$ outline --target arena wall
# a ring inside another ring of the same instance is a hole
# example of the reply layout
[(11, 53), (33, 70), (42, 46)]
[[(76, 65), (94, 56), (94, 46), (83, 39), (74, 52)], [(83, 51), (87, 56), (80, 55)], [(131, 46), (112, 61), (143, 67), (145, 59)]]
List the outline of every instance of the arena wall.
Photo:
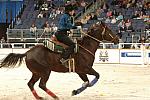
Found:
[[(98, 49), (95, 54), (95, 62), (93, 63), (109, 64), (139, 64), (141, 65), (146, 64), (150, 64), (150, 50), (146, 49), (147, 50), (143, 50), (127, 49)], [(24, 53), (30, 49), (28, 48), (3, 48), (1, 49), (0, 50), (0, 60), (1, 60), (5, 57), (10, 53)]]

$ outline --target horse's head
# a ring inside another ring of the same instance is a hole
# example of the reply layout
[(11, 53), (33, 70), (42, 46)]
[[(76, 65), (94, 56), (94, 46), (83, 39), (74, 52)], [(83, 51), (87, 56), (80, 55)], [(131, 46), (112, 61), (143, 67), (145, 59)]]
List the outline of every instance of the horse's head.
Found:
[(95, 24), (92, 25), (94, 26), (91, 26), (88, 32), (88, 33), (90, 36), (95, 38), (95, 40), (102, 41), (107, 41), (117, 44), (119, 43), (119, 37), (110, 30), (110, 28), (109, 28), (102, 22), (98, 22)]

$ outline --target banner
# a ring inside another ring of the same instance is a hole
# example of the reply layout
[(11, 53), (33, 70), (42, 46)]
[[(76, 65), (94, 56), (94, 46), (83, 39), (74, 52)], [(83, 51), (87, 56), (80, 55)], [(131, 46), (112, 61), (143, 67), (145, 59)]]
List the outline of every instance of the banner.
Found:
[(95, 54), (95, 63), (119, 63), (119, 49), (98, 49)]

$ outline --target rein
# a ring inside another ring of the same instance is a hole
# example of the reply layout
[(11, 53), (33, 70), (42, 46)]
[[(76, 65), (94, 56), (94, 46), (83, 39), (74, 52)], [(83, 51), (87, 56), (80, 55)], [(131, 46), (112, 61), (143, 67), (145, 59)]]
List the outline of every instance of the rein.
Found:
[[(78, 44), (78, 45), (89, 53), (94, 57), (96, 56), (89, 50), (82, 46), (83, 45)], [(84, 32), (82, 32), (82, 33), (95, 40), (98, 42), (103, 42), (99, 40), (94, 37), (93, 37), (89, 35)], [(102, 33), (102, 37), (103, 39), (103, 34), (105, 34), (106, 28), (105, 30), (105, 26)]]
[[(97, 41), (97, 42), (103, 42), (99, 40), (98, 39), (87, 34), (85, 32), (81, 32), (87, 36)], [(104, 27), (102, 34), (104, 34), (106, 30), (105, 27)], [(102, 38), (104, 38), (102, 37)], [(103, 35), (102, 35), (103, 36)]]
[(83, 45), (78, 44), (78, 45), (89, 53), (94, 57), (96, 56), (89, 50), (82, 46)]

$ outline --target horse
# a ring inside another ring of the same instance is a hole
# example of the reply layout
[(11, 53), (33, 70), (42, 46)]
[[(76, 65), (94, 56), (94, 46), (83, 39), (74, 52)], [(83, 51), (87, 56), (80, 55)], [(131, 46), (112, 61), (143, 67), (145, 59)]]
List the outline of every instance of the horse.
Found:
[[(36, 100), (40, 100), (44, 99), (43, 97), (39, 96), (34, 88), (34, 84), (39, 80), (40, 80), (39, 85), (39, 87), (43, 90), (54, 99), (57, 100), (59, 100), (58, 96), (45, 86), (49, 78), (51, 71), (64, 73), (68, 72), (68, 68), (63, 65), (60, 61), (61, 57), (61, 53), (55, 52), (49, 49), (43, 45), (39, 44), (22, 54), (13, 53), (9, 53), (2, 61), (0, 65), (0, 68), (4, 67), (5, 68), (12, 68), (16, 66), (16, 64), (19, 64), (20, 65), (23, 60), (23, 58), (25, 58), (25, 62), (28, 69), (32, 72), (32, 76), (28, 83), (27, 84)], [(99, 73), (95, 71), (92, 67), (94, 62), (95, 57), (95, 53), (99, 46), (99, 43), (103, 41), (104, 40), (109, 41), (113, 43), (118, 44), (119, 43), (119, 39), (117, 35), (111, 31), (111, 29), (104, 24), (106, 23), (101, 22), (94, 24), (89, 28), (87, 32), (83, 33), (85, 35), (78, 43), (79, 47), (79, 51), (76, 53), (74, 53), (70, 56), (74, 58), (75, 64), (75, 71), (83, 81), (82, 87), (72, 91), (72, 96), (79, 94), (89, 87), (91, 87), (97, 82), (100, 77)], [(86, 75), (91, 75), (95, 76), (93, 80), (89, 81), (88, 76)]]

